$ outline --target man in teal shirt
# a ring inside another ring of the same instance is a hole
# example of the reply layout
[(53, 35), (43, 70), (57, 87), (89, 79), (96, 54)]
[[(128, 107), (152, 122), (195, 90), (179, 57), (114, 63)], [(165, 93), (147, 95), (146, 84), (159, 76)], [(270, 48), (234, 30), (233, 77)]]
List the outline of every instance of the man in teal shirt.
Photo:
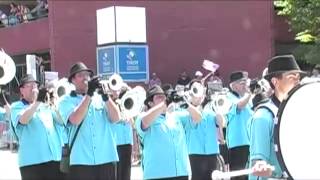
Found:
[(58, 107), (62, 117), (69, 131), (69, 145), (75, 136), (75, 133), (78, 127), (79, 131), (74, 142), (70, 157), (70, 178), (75, 180), (84, 179), (96, 180), (105, 179), (112, 180), (116, 179), (115, 174), (115, 163), (119, 160), (118, 158), (115, 141), (111, 127), (111, 123), (120, 120), (120, 113), (118, 108), (105, 92), (97, 93), (96, 91), (100, 86), (99, 78), (91, 78), (93, 73), (92, 70), (88, 69), (84, 63), (80, 62), (73, 65), (70, 70), (70, 74), (68, 80), (75, 85), (75, 90), (70, 93), (62, 97)]
[[(119, 159), (117, 163), (117, 179), (120, 180), (130, 180), (131, 176), (131, 157), (132, 153), (133, 137), (133, 129), (132, 131), (133, 118), (129, 118), (127, 119), (122, 119), (119, 121), (113, 124), (112, 129), (115, 137), (115, 141), (117, 146), (117, 151)], [(125, 93), (129, 92), (129, 88), (128, 88), (124, 86), (120, 89), (122, 90), (116, 91), (112, 90), (112, 94), (111, 97), (117, 105), (121, 104), (121, 99), (125, 94)]]
[[(253, 167), (254, 173), (248, 177), (251, 180), (265, 180), (269, 178), (273, 178), (277, 179), (282, 178), (283, 174), (276, 156), (274, 145), (274, 120), (277, 115), (278, 109), (281, 103), (287, 95), (289, 91), (299, 83), (300, 79), (300, 74), (303, 73), (300, 69), (295, 60), (294, 56), (290, 55), (285, 55), (281, 56), (277, 56), (271, 59), (268, 64), (268, 72), (264, 78), (268, 80), (270, 84), (274, 91), (274, 93), (271, 97), (271, 100), (265, 103), (258, 105), (252, 119), (249, 132), (250, 140), (250, 167)], [(275, 166), (275, 170), (273, 172), (271, 166)]]
[[(186, 140), (189, 156), (192, 174), (192, 180), (211, 180), (211, 173), (217, 169), (217, 157), (219, 153), (218, 132), (222, 132), (223, 115), (220, 114), (222, 113), (214, 112), (210, 105), (207, 105), (208, 101), (203, 102), (205, 95), (205, 91), (201, 96), (192, 96), (190, 101), (192, 105), (199, 109), (202, 114), (202, 120), (196, 124), (191, 118), (183, 119), (182, 123), (185, 130), (186, 136)], [(191, 87), (196, 83), (201, 83), (200, 80), (195, 79), (191, 81), (190, 86)], [(186, 111), (182, 109), (181, 111)]]
[[(227, 144), (229, 152), (229, 163), (231, 171), (244, 169), (246, 167), (249, 155), (249, 141), (247, 133), (247, 122), (251, 119), (252, 115), (252, 111), (250, 102), (251, 94), (249, 89), (248, 82), (247, 72), (243, 71), (237, 71), (230, 74), (230, 87), (231, 91), (228, 95), (228, 99), (232, 102), (232, 106), (227, 114), (227, 121), (226, 136)], [(246, 180), (248, 176), (243, 176), (239, 177), (231, 178), (236, 179)]]
[(186, 111), (174, 111), (172, 112), (167, 110), (167, 105), (170, 106), (171, 100), (166, 99), (165, 93), (160, 86), (156, 85), (148, 90), (145, 102), (149, 109), (138, 117), (136, 121), (136, 126), (138, 134), (141, 140), (142, 147), (142, 161), (143, 175), (144, 179), (188, 180), (190, 167), (188, 155), (186, 144), (185, 132), (181, 122), (191, 118), (196, 122), (201, 120), (201, 113), (193, 106), (190, 104)]
[(26, 75), (21, 80), (19, 88), (22, 99), (11, 104), (11, 119), (14, 131), (15, 131), (19, 141), (18, 155), (20, 171), (22, 179), (23, 180), (63, 179), (63, 176), (59, 169), (59, 163), (61, 159), (62, 141), (57, 130), (63, 123), (57, 118), (57, 114), (50, 108), (47, 102), (47, 90), (44, 88), (38, 89), (39, 82), (34, 79), (31, 75)]

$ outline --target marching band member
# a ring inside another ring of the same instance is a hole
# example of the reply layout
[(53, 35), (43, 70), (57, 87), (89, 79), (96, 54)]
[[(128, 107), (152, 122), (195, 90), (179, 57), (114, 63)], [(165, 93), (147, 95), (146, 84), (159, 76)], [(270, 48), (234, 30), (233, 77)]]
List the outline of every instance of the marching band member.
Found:
[[(249, 102), (251, 97), (251, 94), (247, 83), (248, 79), (248, 73), (243, 71), (233, 72), (230, 76), (230, 84), (231, 92), (228, 97), (231, 101), (233, 105), (227, 115), (227, 123), (226, 136), (227, 144), (229, 151), (229, 159), (230, 171), (244, 169), (248, 160), (249, 152), (249, 141), (247, 131), (247, 124), (250, 119), (252, 115), (252, 110)], [(246, 180), (248, 176), (240, 176), (242, 177), (231, 178), (233, 179)]]
[(179, 111), (167, 112), (168, 105), (170, 106), (171, 103), (174, 98), (167, 97), (161, 87), (156, 85), (147, 91), (147, 97), (145, 101), (146, 106), (149, 108), (145, 113), (137, 117), (136, 122), (136, 126), (138, 134), (141, 139), (143, 149), (142, 154), (142, 166), (144, 179), (155, 179), (178, 180), (188, 180), (189, 170), (190, 167), (186, 143), (185, 133), (182, 124), (183, 119), (191, 119), (195, 122), (201, 121), (201, 114), (193, 105), (189, 105), (186, 111)]
[[(185, 129), (186, 135), (186, 140), (189, 156), (192, 174), (192, 180), (211, 180), (211, 174), (217, 167), (217, 157), (219, 153), (218, 134), (222, 132), (222, 128), (223, 116), (218, 113), (213, 111), (213, 109), (208, 107), (204, 109), (205, 104), (201, 105), (204, 98), (205, 93), (202, 97), (192, 97), (191, 104), (200, 109), (202, 114), (202, 120), (196, 124), (190, 119), (182, 122)], [(191, 85), (196, 82), (201, 83), (201, 80), (194, 80), (189, 84)]]
[[(92, 70), (88, 69), (86, 65), (80, 62), (73, 65), (70, 70), (68, 81), (74, 84), (75, 88), (71, 93), (61, 97), (58, 107), (61, 114), (69, 131), (69, 144), (75, 137), (73, 148), (71, 149), (70, 160), (70, 178), (75, 180), (84, 179), (98, 180), (105, 179), (112, 180), (116, 179), (115, 174), (115, 162), (119, 160), (118, 158), (115, 141), (111, 128), (111, 123), (120, 120), (120, 114), (119, 110), (113, 101), (109, 98), (108, 94), (102, 92), (98, 93), (94, 92), (101, 86), (97, 77), (91, 78), (93, 74)], [(74, 135), (79, 127), (77, 136)]]
[[(289, 91), (299, 83), (302, 72), (296, 62), (294, 56), (290, 55), (286, 55), (282, 56), (277, 56), (273, 58), (269, 61), (268, 67), (268, 71), (264, 78), (268, 80), (270, 84), (274, 91), (274, 93), (271, 97), (271, 100), (265, 103), (258, 105), (254, 113), (250, 128), (250, 167), (253, 167), (254, 173), (248, 178), (254, 180), (265, 180), (269, 178), (273, 178), (277, 179), (282, 177), (282, 172), (278, 161), (276, 155), (273, 136), (274, 130), (274, 119), (277, 115), (278, 109), (281, 103), (287, 95)], [(270, 165), (274, 166), (275, 170), (272, 172)]]
[(179, 77), (176, 84), (179, 85), (185, 86), (185, 87), (190, 83), (191, 79), (185, 71), (183, 71), (179, 76)]
[[(117, 152), (119, 157), (119, 161), (117, 163), (117, 179), (120, 180), (130, 180), (131, 172), (131, 158), (133, 142), (133, 138), (132, 121), (131, 119), (122, 119), (114, 124), (112, 128), (114, 132), (115, 136), (115, 139), (117, 147)], [(113, 91), (112, 95), (112, 99), (116, 102), (121, 99), (122, 96), (127, 92), (127, 88), (122, 88), (119, 92)]]
[(23, 180), (48, 180), (63, 179), (63, 176), (59, 169), (59, 162), (61, 159), (61, 154), (62, 142), (57, 130), (57, 126), (62, 126), (57, 116), (46, 103), (48, 94), (45, 88), (38, 89), (39, 82), (34, 79), (31, 75), (26, 75), (21, 80), (19, 87), (21, 95), (21, 100), (13, 103), (11, 107), (11, 118), (14, 130), (18, 138), (19, 144), (18, 154), (20, 171)]

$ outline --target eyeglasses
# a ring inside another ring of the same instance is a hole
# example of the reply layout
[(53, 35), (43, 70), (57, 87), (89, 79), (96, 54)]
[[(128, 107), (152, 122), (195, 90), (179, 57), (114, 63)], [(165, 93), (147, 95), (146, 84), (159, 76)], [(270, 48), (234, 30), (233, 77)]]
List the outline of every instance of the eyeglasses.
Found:
[(23, 88), (38, 88), (39, 87), (37, 83), (33, 83), (35, 84), (29, 84), (23, 85)]
[(76, 72), (75, 76), (81, 78), (86, 77), (90, 77), (91, 74), (89, 72), (85, 71), (77, 73)]
[(165, 99), (167, 97), (163, 94), (156, 94), (155, 96), (154, 94), (154, 99)]

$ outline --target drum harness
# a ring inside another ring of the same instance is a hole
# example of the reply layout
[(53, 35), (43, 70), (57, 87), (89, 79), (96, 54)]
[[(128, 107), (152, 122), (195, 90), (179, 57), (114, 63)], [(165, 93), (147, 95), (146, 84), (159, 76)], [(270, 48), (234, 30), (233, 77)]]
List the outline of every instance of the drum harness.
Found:
[[(273, 118), (274, 124), (277, 124), (278, 122), (277, 113), (278, 115), (278, 107), (274, 104), (272, 100), (270, 100), (266, 102), (258, 105), (255, 111), (255, 112), (259, 109), (264, 108), (266, 109), (272, 114)], [(281, 174), (283, 175), (280, 177), (271, 177), (267, 179), (269, 180), (285, 180), (287, 179), (285, 174)], [(271, 142), (274, 137), (274, 133), (272, 130), (271, 134), (271, 138), (270, 140)], [(277, 152), (278, 148), (275, 144), (275, 148)], [(257, 180), (261, 179), (260, 178), (259, 176)], [(271, 149), (270, 150), (271, 152)]]

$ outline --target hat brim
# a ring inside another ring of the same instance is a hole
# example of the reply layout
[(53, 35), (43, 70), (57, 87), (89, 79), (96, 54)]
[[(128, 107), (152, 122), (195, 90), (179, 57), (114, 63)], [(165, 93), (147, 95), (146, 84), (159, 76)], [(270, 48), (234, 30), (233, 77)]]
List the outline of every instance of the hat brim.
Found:
[(75, 73), (70, 74), (68, 78), (68, 82), (72, 83), (71, 82), (71, 80), (74, 75), (80, 72), (86, 71), (90, 73), (90, 76), (93, 76), (93, 71), (90, 69), (82, 69), (80, 70), (73, 72)]
[(279, 71), (270, 73), (265, 75), (263, 78), (269, 81), (271, 80), (271, 78), (278, 74), (280, 74), (288, 72), (296, 72), (300, 74), (302, 76), (306, 76), (307, 74), (307, 72), (299, 70), (293, 70), (289, 71)]
[(231, 81), (228, 83), (231, 84), (242, 81), (245, 81), (249, 78), (244, 77), (242, 78), (237, 80)]
[(30, 80), (32, 81), (27, 81), (23, 83), (20, 84), (19, 87), (20, 88), (27, 83), (34, 82), (36, 82), (39, 86), (40, 84), (40, 82), (36, 80)]
[(151, 98), (155, 95), (163, 94), (163, 95), (166, 93), (154, 93), (156, 94), (152, 94), (152, 95), (147, 97), (144, 102), (145, 105), (148, 105), (148, 101), (149, 103), (152, 99)]

